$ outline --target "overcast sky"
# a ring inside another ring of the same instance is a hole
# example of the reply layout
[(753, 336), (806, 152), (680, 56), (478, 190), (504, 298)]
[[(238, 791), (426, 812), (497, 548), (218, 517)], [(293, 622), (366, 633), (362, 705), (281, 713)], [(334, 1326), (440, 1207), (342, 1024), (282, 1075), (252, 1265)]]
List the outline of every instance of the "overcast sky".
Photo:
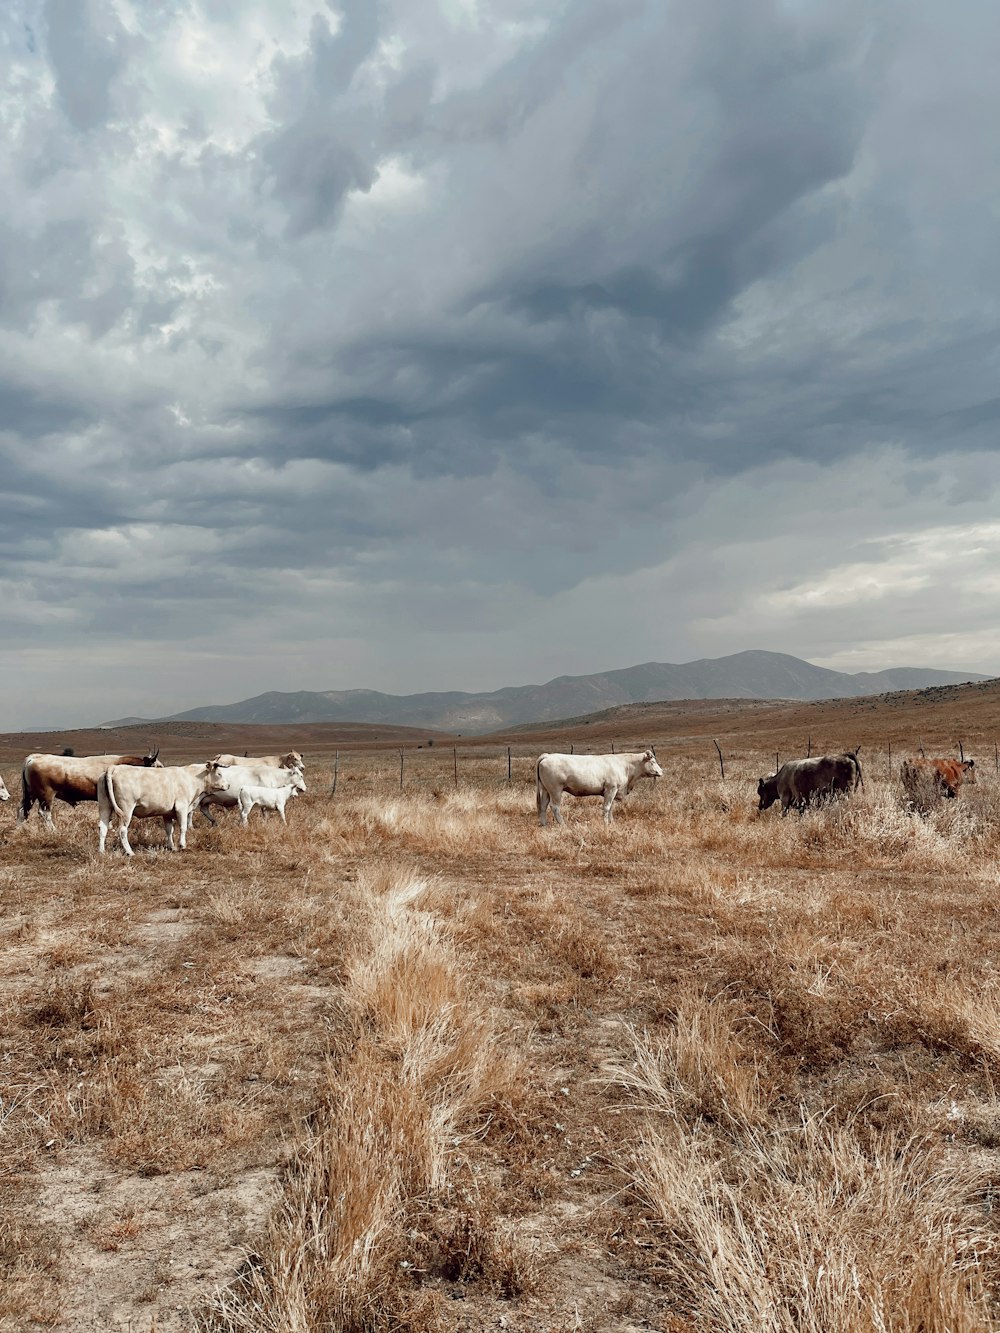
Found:
[(679, 661), (763, 646), (848, 671), (914, 664), (1000, 673), (1000, 135), (1000, 10), (993, 0), (682, 0), (13, 0), (0, 8), (0, 173), (0, 729), (91, 722), (236, 700), (269, 689), (486, 689), (656, 660)]

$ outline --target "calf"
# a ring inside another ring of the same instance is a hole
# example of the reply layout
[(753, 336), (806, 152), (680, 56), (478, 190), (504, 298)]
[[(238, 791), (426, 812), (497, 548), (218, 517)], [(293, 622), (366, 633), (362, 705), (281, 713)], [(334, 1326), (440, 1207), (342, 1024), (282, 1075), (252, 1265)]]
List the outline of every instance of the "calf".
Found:
[(281, 817), (283, 823), (287, 823), (285, 809), (288, 801), (297, 794), (297, 788), (292, 782), (280, 787), (271, 787), (248, 785), (241, 788), (238, 799), (241, 815), (241, 825), (247, 825), (249, 814), (256, 804), (264, 809), (277, 810)]
[(613, 803), (617, 795), (627, 795), (641, 778), (658, 778), (664, 775), (651, 748), (643, 752), (601, 755), (541, 754), (536, 767), (536, 806), (541, 826), (545, 827), (548, 808), (550, 804), (557, 823), (562, 824), (561, 798), (564, 791), (576, 796), (602, 796), (605, 822), (611, 823)]
[(99, 813), (99, 852), (104, 854), (107, 831), (113, 815), (118, 817), (119, 840), (127, 856), (134, 854), (128, 838), (128, 830), (133, 817), (144, 818), (161, 817), (164, 823), (167, 849), (174, 852), (174, 826), (178, 829), (180, 849), (186, 848), (186, 833), (191, 810), (206, 790), (211, 776), (208, 767), (202, 764), (146, 770), (123, 766), (112, 766), (98, 779), (97, 794)]

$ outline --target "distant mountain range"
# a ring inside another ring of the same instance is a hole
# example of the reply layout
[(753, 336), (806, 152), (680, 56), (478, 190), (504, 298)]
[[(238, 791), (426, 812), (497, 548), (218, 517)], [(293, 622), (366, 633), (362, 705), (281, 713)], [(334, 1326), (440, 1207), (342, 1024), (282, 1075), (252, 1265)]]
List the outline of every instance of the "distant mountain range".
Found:
[(441, 731), (477, 734), (525, 724), (577, 717), (623, 704), (690, 699), (785, 699), (802, 701), (870, 695), (991, 679), (981, 674), (916, 668), (900, 668), (851, 674), (829, 670), (786, 654), (754, 650), (714, 659), (703, 659), (683, 664), (651, 663), (592, 675), (558, 677), (544, 684), (509, 687), (487, 693), (435, 692), (398, 696), (368, 690), (269, 692), (229, 705), (210, 705), (155, 719), (129, 717), (102, 724), (106, 726), (140, 725), (153, 721), (188, 721), (245, 724), (273, 724), (345, 722), (424, 727)]

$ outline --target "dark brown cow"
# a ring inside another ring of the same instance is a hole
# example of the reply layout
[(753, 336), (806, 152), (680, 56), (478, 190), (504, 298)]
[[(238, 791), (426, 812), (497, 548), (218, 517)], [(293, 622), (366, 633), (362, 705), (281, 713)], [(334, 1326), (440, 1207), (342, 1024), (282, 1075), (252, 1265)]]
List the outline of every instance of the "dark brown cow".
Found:
[(916, 805), (930, 797), (957, 798), (964, 783), (975, 784), (976, 780), (974, 760), (957, 760), (945, 758), (919, 758), (905, 760), (901, 767), (900, 776), (906, 794)]
[(758, 783), (759, 809), (764, 811), (780, 798), (783, 818), (792, 805), (801, 812), (811, 804), (839, 794), (849, 794), (864, 782), (858, 757), (858, 748), (854, 751), (840, 754), (819, 756), (787, 762), (772, 776), (760, 778)]
[(33, 806), (37, 801), (40, 815), (50, 828), (54, 828), (51, 808), (54, 800), (59, 799), (72, 806), (85, 802), (96, 802), (98, 781), (111, 765), (162, 768), (157, 750), (142, 756), (128, 755), (108, 755), (84, 757), (72, 757), (50, 754), (31, 754), (25, 760), (22, 771), (22, 793), (17, 818), (19, 825), (27, 819)]

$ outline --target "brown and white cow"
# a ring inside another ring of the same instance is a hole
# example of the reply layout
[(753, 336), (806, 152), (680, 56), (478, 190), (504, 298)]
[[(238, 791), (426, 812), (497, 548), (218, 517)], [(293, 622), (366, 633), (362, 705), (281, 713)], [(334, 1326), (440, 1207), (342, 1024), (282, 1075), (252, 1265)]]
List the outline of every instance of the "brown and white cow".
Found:
[(100, 778), (112, 764), (143, 768), (162, 768), (157, 749), (143, 756), (129, 755), (71, 756), (37, 753), (26, 756), (22, 770), (22, 795), (17, 817), (19, 825), (27, 819), (34, 804), (38, 804), (40, 816), (53, 829), (52, 804), (57, 798), (72, 806), (97, 800), (97, 785)]
[(218, 754), (211, 762), (221, 766), (267, 767), (293, 769), (304, 772), (304, 763), (302, 755), (294, 750), (280, 756), (248, 757), (240, 757), (229, 754)]
[(901, 767), (900, 776), (904, 790), (911, 801), (918, 804), (930, 797), (957, 798), (964, 784), (976, 784), (975, 760), (958, 760), (946, 758), (917, 758), (904, 761)]
[(110, 766), (98, 780), (97, 793), (99, 812), (99, 852), (104, 853), (107, 832), (113, 816), (117, 816), (120, 843), (127, 856), (134, 854), (128, 838), (128, 831), (132, 818), (162, 818), (166, 832), (166, 844), (169, 851), (175, 851), (174, 828), (178, 831), (180, 848), (185, 850), (187, 829), (191, 811), (207, 789), (211, 771), (206, 764), (163, 767), (148, 770), (126, 765)]

